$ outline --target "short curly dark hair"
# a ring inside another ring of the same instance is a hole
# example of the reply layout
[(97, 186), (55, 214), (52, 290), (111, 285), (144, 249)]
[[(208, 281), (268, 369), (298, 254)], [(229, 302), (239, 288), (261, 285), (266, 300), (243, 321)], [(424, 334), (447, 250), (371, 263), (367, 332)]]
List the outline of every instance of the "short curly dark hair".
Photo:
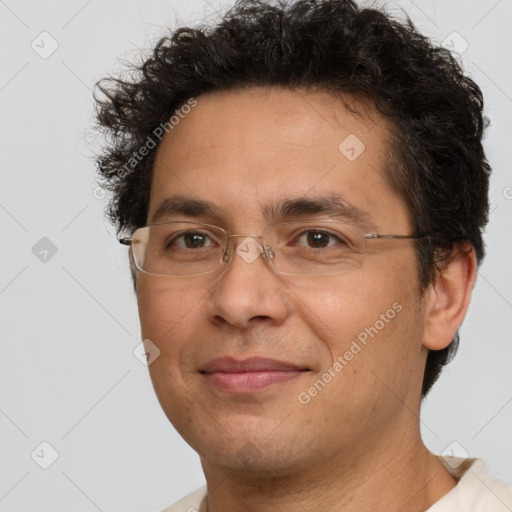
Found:
[[(393, 128), (386, 178), (392, 188), (404, 198), (411, 213), (414, 234), (434, 233), (436, 238), (417, 242), (419, 289), (424, 292), (457, 243), (470, 242), (480, 263), (484, 255), (482, 231), (488, 220), (488, 193), (490, 169), (482, 149), (483, 119), (483, 99), (479, 87), (467, 77), (448, 50), (434, 45), (416, 30), (409, 18), (402, 22), (379, 10), (358, 7), (353, 0), (311, 0), (281, 1), (239, 0), (217, 24), (178, 29), (158, 42), (148, 60), (130, 68), (130, 76), (104, 79), (98, 83), (96, 94), (98, 127), (108, 142), (97, 160), (100, 183), (113, 194), (105, 212), (119, 233), (145, 225), (147, 218), (152, 171), (156, 150), (140, 152), (158, 128), (163, 125), (189, 100), (209, 91), (261, 86), (314, 89), (370, 100)], [(441, 351), (429, 351), (421, 395), (426, 395), (438, 377), (442, 368), (455, 354), (459, 340), (458, 332), (450, 346)]]

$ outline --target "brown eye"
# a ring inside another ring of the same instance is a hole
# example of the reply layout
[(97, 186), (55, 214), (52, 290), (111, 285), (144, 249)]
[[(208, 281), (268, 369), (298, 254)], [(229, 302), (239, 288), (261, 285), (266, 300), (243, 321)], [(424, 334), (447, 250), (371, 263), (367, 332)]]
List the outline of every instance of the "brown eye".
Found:
[(317, 230), (309, 230), (304, 232), (298, 237), (297, 242), (293, 245), (301, 245), (309, 248), (316, 249), (321, 249), (333, 246), (339, 244), (345, 244), (345, 242), (333, 233), (325, 231)]
[(206, 234), (201, 232), (195, 231), (188, 231), (175, 236), (170, 240), (166, 246), (166, 248), (175, 247), (181, 249), (200, 249), (205, 247), (209, 247), (213, 246), (213, 242), (211, 238)]

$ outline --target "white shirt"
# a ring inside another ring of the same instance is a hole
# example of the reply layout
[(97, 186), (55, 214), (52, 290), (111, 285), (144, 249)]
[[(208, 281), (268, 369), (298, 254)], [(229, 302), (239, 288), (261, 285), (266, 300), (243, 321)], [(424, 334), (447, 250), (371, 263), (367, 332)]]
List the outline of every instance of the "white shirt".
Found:
[[(483, 460), (478, 458), (466, 459), (449, 456), (437, 456), (447, 470), (458, 482), (456, 486), (425, 512), (512, 512), (512, 490), (503, 482), (490, 476), (487, 471)], [(206, 512), (206, 504), (204, 500), (206, 496), (206, 485), (161, 512)]]

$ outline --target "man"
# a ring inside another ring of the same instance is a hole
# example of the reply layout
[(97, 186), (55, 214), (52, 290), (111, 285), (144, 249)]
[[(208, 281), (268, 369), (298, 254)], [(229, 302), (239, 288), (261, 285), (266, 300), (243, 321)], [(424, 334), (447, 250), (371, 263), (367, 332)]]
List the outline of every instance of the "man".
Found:
[(362, 9), (348, 0), (304, 0), (278, 5), (255, 1), (238, 2), (216, 27), (184, 28), (161, 40), (135, 80), (101, 82), (98, 118), (111, 143), (98, 162), (104, 184), (114, 193), (108, 212), (129, 251), (151, 378), (161, 406), (175, 428), (200, 456), (207, 485), (165, 511), (364, 511), (512, 511), (512, 494), (505, 484), (489, 477), (481, 460), (435, 456), (423, 445), (419, 425), (420, 404), (454, 350), (483, 254), (482, 230), (487, 221), (489, 167), (481, 146), (483, 101), (479, 88), (462, 71), (447, 51), (433, 46), (410, 25), (402, 24), (375, 10)]

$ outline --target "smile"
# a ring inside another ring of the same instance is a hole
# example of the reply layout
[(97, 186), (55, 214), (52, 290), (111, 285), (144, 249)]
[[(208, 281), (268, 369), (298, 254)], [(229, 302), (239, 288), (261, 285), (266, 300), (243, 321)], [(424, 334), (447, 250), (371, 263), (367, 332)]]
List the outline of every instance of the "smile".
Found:
[(233, 393), (250, 393), (263, 390), (277, 384), (289, 381), (309, 371), (308, 369), (294, 364), (270, 359), (258, 358), (252, 358), (244, 360), (238, 360), (231, 358), (217, 358), (206, 364), (199, 372), (205, 376), (208, 383), (212, 386), (222, 391)]

